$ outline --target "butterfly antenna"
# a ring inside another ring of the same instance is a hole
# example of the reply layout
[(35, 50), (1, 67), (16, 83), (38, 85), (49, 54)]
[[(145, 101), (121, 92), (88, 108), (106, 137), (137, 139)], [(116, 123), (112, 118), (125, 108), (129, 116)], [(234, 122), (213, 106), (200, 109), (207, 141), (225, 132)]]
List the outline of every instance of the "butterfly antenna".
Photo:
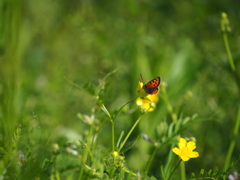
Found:
[(140, 74), (140, 80), (142, 81), (143, 85), (144, 83), (141, 73)]

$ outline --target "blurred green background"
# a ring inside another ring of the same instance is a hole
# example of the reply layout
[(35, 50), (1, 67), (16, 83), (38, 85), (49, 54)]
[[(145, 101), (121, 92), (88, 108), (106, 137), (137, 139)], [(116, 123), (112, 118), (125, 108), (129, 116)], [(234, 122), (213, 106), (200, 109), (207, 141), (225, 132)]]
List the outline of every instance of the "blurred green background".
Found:
[[(236, 0), (228, 1), (218, 0), (172, 1), (129, 0), (117, 1), (95, 0), (43, 0), (39, 1), (23, 0), (2, 0), (0, 4), (1, 11), (0, 18), (0, 95), (1, 107), (0, 111), (1, 131), (0, 143), (4, 150), (8, 148), (16, 128), (21, 125), (24, 129), (20, 145), (18, 145), (18, 152), (28, 150), (42, 161), (51, 154), (51, 145), (56, 142), (62, 137), (66, 136), (70, 139), (81, 139), (87, 127), (77, 117), (77, 113), (90, 114), (92, 103), (92, 96), (85, 91), (74, 86), (66, 80), (66, 78), (79, 85), (86, 83), (98, 84), (100, 80), (108, 73), (116, 69), (116, 73), (109, 77), (104, 97), (104, 103), (110, 110), (114, 110), (132, 98), (137, 95), (136, 89), (140, 72), (146, 82), (159, 75), (168, 84), (167, 88), (170, 102), (178, 115), (191, 116), (197, 112), (198, 116), (195, 122), (183, 132), (181, 136), (194, 136), (197, 140), (197, 147), (200, 157), (191, 161), (187, 167), (188, 172), (199, 172), (201, 168), (207, 169), (211, 168), (222, 169), (236, 119), (239, 102), (239, 92), (230, 70), (220, 28), (221, 12), (227, 12), (232, 30), (228, 37), (237, 71), (240, 70), (239, 56), (240, 40), (240, 2)], [(141, 122), (135, 134), (146, 133), (153, 139), (156, 127), (163, 119), (170, 120), (165, 104), (160, 100), (155, 111), (146, 115)], [(126, 164), (128, 168), (134, 170), (141, 169), (146, 162), (151, 149), (149, 144), (140, 139), (132, 149), (126, 155)], [(136, 119), (139, 112), (121, 115), (116, 121), (116, 137), (123, 131), (127, 132)], [(110, 125), (106, 117), (102, 116), (105, 121), (100, 129), (99, 143), (110, 150)], [(154, 163), (151, 172), (159, 177), (159, 166), (164, 164), (169, 146), (159, 151)], [(233, 161), (236, 161), (239, 156), (240, 141), (238, 136)], [(192, 92), (192, 98), (186, 101), (185, 96), (188, 91)], [(38, 162), (34, 161), (32, 166), (38, 167)], [(136, 108), (135, 104), (131, 103), (129, 108)]]

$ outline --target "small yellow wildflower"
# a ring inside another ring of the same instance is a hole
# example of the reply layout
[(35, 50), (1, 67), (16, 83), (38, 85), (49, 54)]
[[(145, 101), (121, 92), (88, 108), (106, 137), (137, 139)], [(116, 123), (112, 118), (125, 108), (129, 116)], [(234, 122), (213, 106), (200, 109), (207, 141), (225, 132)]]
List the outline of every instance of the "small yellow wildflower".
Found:
[(153, 95), (149, 95), (144, 98), (138, 97), (136, 100), (136, 104), (142, 109), (150, 112), (154, 110), (156, 106), (157, 101), (158, 103), (159, 97), (155, 94)]
[(159, 98), (157, 94), (152, 94), (154, 95), (147, 94), (143, 88), (143, 83), (141, 82), (139, 82), (137, 92), (138, 90), (139, 96), (136, 100), (136, 104), (142, 109), (150, 112), (154, 110), (156, 106), (156, 104), (159, 100)]
[(187, 161), (191, 158), (194, 158), (199, 157), (199, 153), (195, 151), (193, 151), (196, 147), (196, 146), (195, 142), (191, 141), (187, 142), (186, 139), (182, 138), (180, 138), (178, 145), (179, 148), (176, 148), (176, 147), (171, 150), (180, 157), (183, 161)]
[(115, 158), (119, 156), (119, 153), (117, 151), (113, 151), (111, 155), (112, 155), (113, 158)]

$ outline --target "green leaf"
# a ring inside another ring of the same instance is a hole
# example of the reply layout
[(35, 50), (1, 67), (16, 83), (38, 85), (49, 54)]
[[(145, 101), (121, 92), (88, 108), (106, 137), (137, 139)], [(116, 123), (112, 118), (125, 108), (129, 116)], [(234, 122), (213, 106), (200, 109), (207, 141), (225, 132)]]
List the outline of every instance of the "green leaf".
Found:
[(190, 178), (193, 179), (195, 178), (195, 173), (191, 173), (191, 174)]
[(84, 120), (84, 118), (82, 114), (81, 113), (77, 113), (77, 117), (81, 120)]
[(152, 177), (151, 175), (150, 180), (158, 180), (153, 176)]
[(116, 147), (119, 148), (122, 141), (123, 135), (124, 135), (124, 131), (122, 131), (118, 140), (117, 143)]
[(112, 117), (108, 110), (107, 109), (104, 105), (105, 104), (101, 104), (101, 108), (105, 114), (106, 114), (109, 118), (112, 122)]
[(162, 179), (166, 179), (166, 175), (163, 167), (161, 164), (160, 169), (162, 177)]
[(200, 172), (199, 177), (203, 177), (204, 175), (204, 169), (201, 169)]
[(176, 124), (175, 131), (175, 133), (179, 131), (182, 125), (182, 121), (183, 121), (180, 117), (180, 120), (179, 118)]
[(193, 119), (197, 118), (198, 114), (195, 114), (192, 116), (192, 120), (195, 120)]
[(66, 180), (73, 180), (74, 174), (73, 173), (69, 175)]
[(190, 120), (193, 120), (189, 117), (186, 117), (183, 121), (183, 125), (187, 124)]
[(214, 176), (218, 176), (217, 175), (219, 172), (220, 171), (216, 170), (212, 173)]
[(44, 159), (44, 160), (41, 167), (43, 169), (47, 169), (51, 164), (52, 163), (48, 160), (50, 159)]
[(170, 137), (171, 136), (173, 132), (173, 128), (175, 124), (176, 123), (171, 123), (168, 130), (168, 137)]
[(207, 174), (210, 176), (211, 176), (213, 171), (211, 170), (213, 169), (210, 169)]
[(86, 83), (81, 87), (84, 89), (90, 94), (92, 95), (96, 95), (96, 92), (97, 86), (91, 83), (88, 82)]
[(135, 140), (130, 143), (130, 145), (122, 150), (123, 153), (129, 150), (136, 142), (139, 138), (139, 135)]

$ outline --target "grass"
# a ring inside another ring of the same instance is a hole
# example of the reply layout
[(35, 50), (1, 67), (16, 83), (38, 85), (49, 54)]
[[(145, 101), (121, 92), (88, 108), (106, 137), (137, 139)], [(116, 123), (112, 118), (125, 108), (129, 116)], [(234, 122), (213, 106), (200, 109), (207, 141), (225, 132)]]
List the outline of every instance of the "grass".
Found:
[[(211, 179), (226, 179), (233, 170), (239, 171), (239, 125), (240, 119), (239, 98), (240, 86), (238, 42), (239, 34), (237, 2), (228, 4), (224, 2), (182, 1), (178, 3), (171, 1), (162, 2), (134, 1), (109, 2), (101, 1), (41, 1), (37, 2), (17, 0), (3, 0), (0, 4), (0, 161), (1, 179), (136, 179)], [(135, 103), (140, 72), (146, 82), (160, 75), (163, 81), (158, 94), (159, 99), (153, 112), (142, 111)], [(172, 151), (177, 146), (180, 136), (196, 143), (196, 150), (200, 156), (183, 163)]]

